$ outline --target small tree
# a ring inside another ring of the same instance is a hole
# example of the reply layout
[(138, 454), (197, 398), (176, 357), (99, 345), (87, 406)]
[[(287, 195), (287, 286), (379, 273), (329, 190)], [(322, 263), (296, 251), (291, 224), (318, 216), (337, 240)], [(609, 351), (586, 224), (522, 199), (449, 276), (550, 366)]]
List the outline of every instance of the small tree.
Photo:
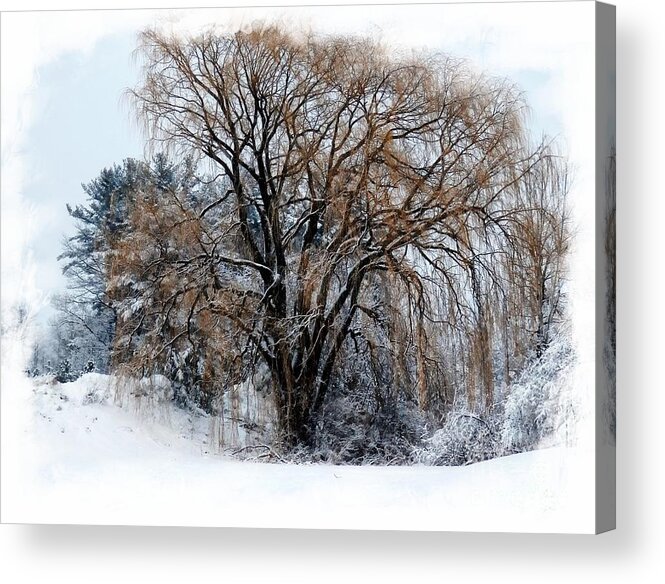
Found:
[[(114, 300), (108, 293), (109, 275), (109, 251), (127, 228), (128, 210), (134, 197), (149, 187), (154, 187), (163, 191), (178, 183), (189, 184), (193, 181), (193, 169), (189, 160), (177, 165), (170, 162), (164, 154), (157, 154), (151, 164), (131, 159), (125, 160), (122, 164), (103, 169), (99, 176), (82, 187), (87, 196), (86, 203), (75, 207), (66, 206), (70, 215), (76, 222), (75, 234), (63, 242), (63, 250), (58, 259), (63, 262), (63, 271), (68, 283), (67, 292), (54, 298), (54, 306), (59, 311), (54, 323), (54, 333), (61, 358), (66, 354), (75, 370), (82, 370), (90, 360), (95, 361), (102, 372), (108, 371), (111, 350), (115, 336), (117, 309)], [(76, 343), (81, 350), (75, 351), (66, 349), (72, 343)]]
[(56, 376), (56, 380), (60, 383), (67, 383), (75, 380), (77, 376), (73, 372), (69, 359), (65, 359), (59, 364)]

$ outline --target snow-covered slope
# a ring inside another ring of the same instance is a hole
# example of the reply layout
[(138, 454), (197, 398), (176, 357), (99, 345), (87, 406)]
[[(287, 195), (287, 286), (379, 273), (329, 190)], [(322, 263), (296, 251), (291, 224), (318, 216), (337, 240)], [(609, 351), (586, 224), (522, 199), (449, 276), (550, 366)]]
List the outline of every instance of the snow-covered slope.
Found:
[(209, 442), (209, 419), (173, 407), (131, 399), (117, 406), (110, 377), (90, 373), (71, 384), (43, 383), (36, 386), (23, 377), (14, 375), (11, 389), (3, 387), (3, 408), (23, 409), (25, 416), (13, 416), (3, 429), (3, 440), (21, 440), (20, 456), (3, 459), (2, 519), (7, 522), (342, 528), (415, 529), (501, 531), (593, 532), (594, 528), (592, 459), (577, 450), (550, 449), (498, 459), (466, 467), (348, 467), (316, 465), (269, 464), (242, 462), (215, 453)]

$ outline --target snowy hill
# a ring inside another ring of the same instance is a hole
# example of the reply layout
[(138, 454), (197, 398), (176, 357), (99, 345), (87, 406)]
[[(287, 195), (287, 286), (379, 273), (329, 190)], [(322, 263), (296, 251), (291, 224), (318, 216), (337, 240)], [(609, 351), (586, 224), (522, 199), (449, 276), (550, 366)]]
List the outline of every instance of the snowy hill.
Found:
[(89, 373), (73, 383), (33, 382), (15, 375), (10, 392), (3, 383), (3, 409), (10, 400), (14, 409), (22, 406), (24, 415), (12, 417), (11, 423), (3, 424), (3, 440), (24, 440), (26, 457), (3, 461), (3, 521), (18, 522), (336, 528), (421, 529), (503, 531), (570, 531), (573, 525), (583, 532), (593, 532), (593, 503), (589, 473), (594, 470), (579, 450), (549, 449), (502, 458), (465, 467), (359, 467), (250, 463), (217, 454), (210, 443), (210, 419), (163, 404), (141, 402), (140, 396), (125, 400), (122, 407), (115, 404), (112, 378)]

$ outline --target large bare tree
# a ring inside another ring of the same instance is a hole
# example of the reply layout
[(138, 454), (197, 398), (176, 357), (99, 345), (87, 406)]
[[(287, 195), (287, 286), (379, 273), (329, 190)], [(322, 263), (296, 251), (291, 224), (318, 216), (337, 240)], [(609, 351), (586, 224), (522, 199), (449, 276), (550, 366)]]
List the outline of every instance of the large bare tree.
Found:
[[(258, 27), (234, 34), (206, 33), (186, 40), (147, 30), (141, 37), (140, 54), (144, 60), (143, 82), (131, 93), (153, 143), (194, 154), (209, 162), (219, 195), (204, 202), (185, 201), (182, 193), (146, 193), (136, 201), (133, 235), (117, 247), (113, 274), (138, 273), (147, 284), (124, 296), (139, 309), (126, 311), (119, 345), (131, 343), (142, 332), (141, 355), (153, 360), (178, 344), (197, 345), (231, 382), (245, 364), (262, 364), (270, 374), (279, 427), (287, 443), (307, 443), (338, 371), (364, 341), (373, 357), (413, 378), (416, 397), (423, 408), (434, 398), (451, 401), (440, 381), (461, 365), (443, 362), (433, 347), (463, 345), (468, 351), (460, 357), (471, 395), (481, 387), (488, 407), (492, 404), (492, 333), (500, 318), (516, 326), (511, 273), (519, 274), (522, 285), (534, 270), (546, 286), (552, 277), (532, 256), (545, 229), (544, 212), (529, 185), (559, 172), (545, 145), (533, 146), (524, 127), (524, 104), (519, 93), (507, 83), (473, 74), (463, 63), (441, 56), (395, 56), (375, 42), (357, 38), (288, 34), (275, 27)], [(547, 319), (557, 299), (534, 295), (529, 319)]]

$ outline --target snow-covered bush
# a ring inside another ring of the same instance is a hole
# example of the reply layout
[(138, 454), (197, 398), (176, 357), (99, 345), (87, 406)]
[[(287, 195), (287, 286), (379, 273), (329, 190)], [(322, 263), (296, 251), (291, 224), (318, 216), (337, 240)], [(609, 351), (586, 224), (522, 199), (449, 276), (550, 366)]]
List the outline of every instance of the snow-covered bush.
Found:
[(499, 433), (500, 427), (498, 420), (494, 417), (483, 418), (466, 408), (460, 407), (449, 413), (442, 428), (438, 430), (429, 438), (425, 442), (424, 446), (415, 449), (414, 456), (416, 461), (424, 464), (442, 466), (459, 466), (482, 461), (501, 455), (502, 450)]
[(56, 376), (56, 380), (60, 383), (66, 383), (74, 381), (78, 377), (72, 370), (71, 364), (69, 359), (63, 359), (60, 364), (57, 371)]
[(414, 445), (419, 444), (425, 431), (425, 419), (415, 404), (399, 397), (377, 409), (351, 393), (331, 399), (326, 405), (323, 415), (315, 431), (313, 448), (299, 453), (299, 458), (336, 464), (407, 464), (411, 462)]
[(528, 363), (508, 390), (504, 406), (504, 417), (501, 429), (501, 440), (507, 453), (521, 452), (543, 446), (570, 443), (574, 438), (572, 430), (576, 414), (572, 377), (575, 355), (568, 330), (560, 330), (555, 334), (553, 339), (540, 358), (534, 358)]
[(575, 355), (568, 330), (561, 329), (555, 332), (551, 341), (541, 356), (530, 359), (516, 379), (505, 391), (506, 397), (502, 407), (498, 407), (489, 415), (479, 415), (464, 406), (455, 407), (447, 416), (442, 427), (426, 440), (423, 446), (415, 448), (414, 461), (431, 465), (463, 465), (546, 446), (569, 444), (574, 441), (574, 426), (578, 409), (574, 396), (572, 377), (575, 360)]
[[(107, 402), (111, 396), (111, 392), (110, 388), (111, 382), (109, 376), (97, 373), (86, 373), (69, 382), (62, 383), (58, 388), (58, 392), (61, 398), (66, 401), (70, 401), (78, 406), (85, 405), (103, 403)], [(39, 381), (40, 384), (48, 383), (48, 376), (42, 376)]]

